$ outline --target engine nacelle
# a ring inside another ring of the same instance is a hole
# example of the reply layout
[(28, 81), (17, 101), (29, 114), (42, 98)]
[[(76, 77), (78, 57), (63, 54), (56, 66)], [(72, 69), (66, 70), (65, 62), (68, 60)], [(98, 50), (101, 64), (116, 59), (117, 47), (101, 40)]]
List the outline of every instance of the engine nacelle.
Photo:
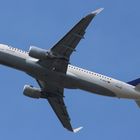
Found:
[(29, 56), (33, 57), (34, 58), (42, 60), (47, 58), (46, 57), (48, 56), (48, 54), (47, 50), (43, 49), (37, 47), (31, 46), (29, 50)]
[(23, 90), (23, 94), (26, 96), (33, 98), (39, 99), (41, 96), (41, 90), (38, 88), (33, 87), (28, 85), (25, 85)]

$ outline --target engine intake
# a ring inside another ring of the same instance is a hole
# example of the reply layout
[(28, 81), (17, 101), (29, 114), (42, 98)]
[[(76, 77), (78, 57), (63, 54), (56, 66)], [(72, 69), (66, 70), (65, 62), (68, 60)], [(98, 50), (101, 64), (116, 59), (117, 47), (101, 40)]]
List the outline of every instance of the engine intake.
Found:
[(37, 47), (31, 46), (29, 50), (29, 56), (33, 57), (34, 58), (42, 60), (47, 58), (48, 54), (47, 50), (43, 49)]
[(41, 90), (38, 88), (33, 87), (28, 85), (25, 85), (23, 90), (23, 94), (26, 96), (33, 98), (39, 99), (41, 96)]

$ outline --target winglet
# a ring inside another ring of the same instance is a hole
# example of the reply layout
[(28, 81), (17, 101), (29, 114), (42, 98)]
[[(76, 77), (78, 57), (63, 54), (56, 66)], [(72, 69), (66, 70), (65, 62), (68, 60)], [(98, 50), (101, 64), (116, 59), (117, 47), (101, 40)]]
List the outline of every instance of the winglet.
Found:
[(84, 128), (82, 127), (80, 127), (72, 130), (74, 131), (72, 132), (76, 133), (80, 131), (80, 130)]
[(92, 17), (92, 18), (100, 13), (104, 8), (100, 8), (96, 10), (87, 15), (86, 17)]
[(97, 9), (97, 10), (92, 12), (91, 14), (97, 15), (98, 14), (104, 10), (104, 8), (101, 8)]

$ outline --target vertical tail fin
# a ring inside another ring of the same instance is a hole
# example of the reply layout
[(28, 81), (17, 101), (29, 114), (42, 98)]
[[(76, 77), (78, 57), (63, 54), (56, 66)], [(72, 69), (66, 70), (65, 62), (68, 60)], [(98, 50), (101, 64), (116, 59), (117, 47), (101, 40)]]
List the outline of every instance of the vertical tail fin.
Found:
[(139, 84), (140, 84), (140, 78), (137, 79), (129, 82), (126, 82), (131, 85), (136, 86)]

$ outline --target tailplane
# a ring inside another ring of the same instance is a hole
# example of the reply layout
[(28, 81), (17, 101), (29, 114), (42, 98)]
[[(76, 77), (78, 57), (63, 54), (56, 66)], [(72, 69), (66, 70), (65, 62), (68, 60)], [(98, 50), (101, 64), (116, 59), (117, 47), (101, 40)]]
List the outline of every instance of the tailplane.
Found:
[(140, 108), (140, 100), (135, 100), (135, 101), (139, 108)]

